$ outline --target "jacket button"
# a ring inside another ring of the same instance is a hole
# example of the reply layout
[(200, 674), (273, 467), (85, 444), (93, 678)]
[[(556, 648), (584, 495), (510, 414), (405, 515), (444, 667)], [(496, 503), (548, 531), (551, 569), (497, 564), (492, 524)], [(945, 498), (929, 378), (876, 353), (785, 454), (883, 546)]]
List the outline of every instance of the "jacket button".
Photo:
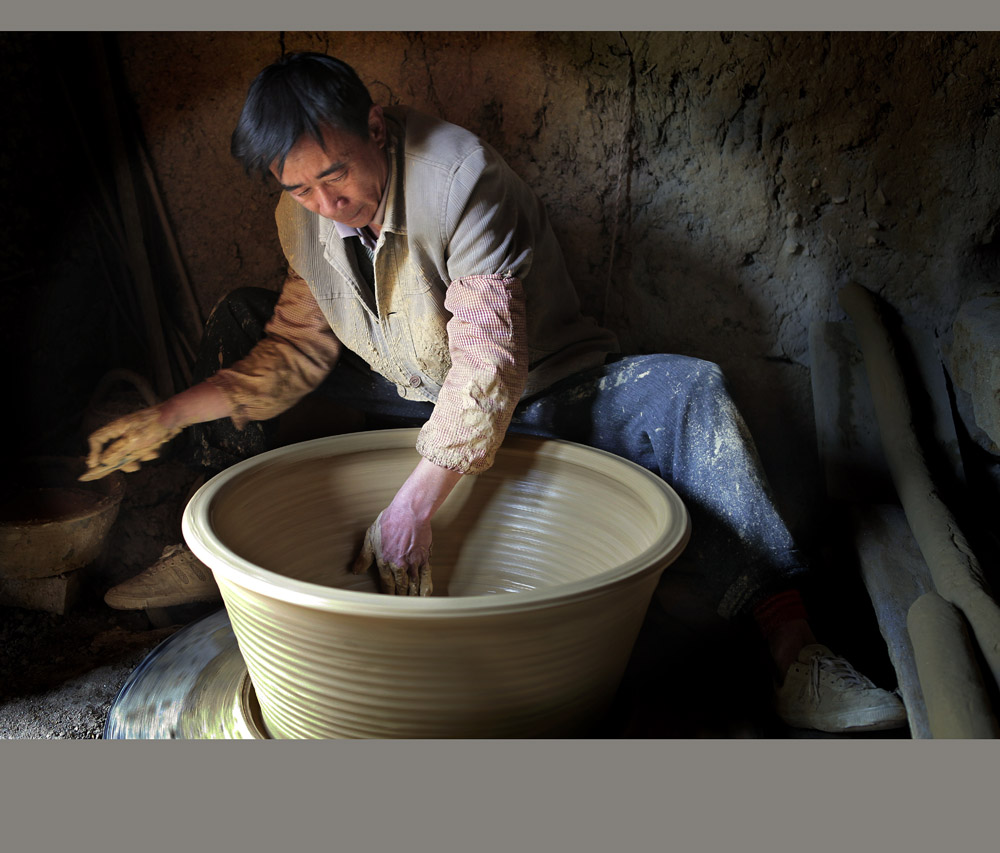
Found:
[(410, 386), (415, 388), (421, 385), (422, 381), (420, 377), (414, 374), (409, 377), (409, 382)]

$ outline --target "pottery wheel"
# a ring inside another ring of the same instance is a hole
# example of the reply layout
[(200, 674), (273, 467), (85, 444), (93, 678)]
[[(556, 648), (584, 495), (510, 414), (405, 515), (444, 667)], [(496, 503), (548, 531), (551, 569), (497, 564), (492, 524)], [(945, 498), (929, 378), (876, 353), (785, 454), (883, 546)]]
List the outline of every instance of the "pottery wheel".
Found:
[(104, 739), (259, 739), (268, 737), (249, 675), (239, 650), (226, 610), (223, 608), (177, 631), (156, 647), (139, 665), (126, 681), (111, 707), (103, 735)]

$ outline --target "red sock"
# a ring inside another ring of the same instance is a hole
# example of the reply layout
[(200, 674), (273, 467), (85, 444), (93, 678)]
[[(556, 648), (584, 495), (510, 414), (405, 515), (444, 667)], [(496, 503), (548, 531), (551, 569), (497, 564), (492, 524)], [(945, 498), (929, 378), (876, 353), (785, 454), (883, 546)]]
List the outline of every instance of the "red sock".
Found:
[(764, 599), (753, 608), (752, 615), (761, 632), (766, 640), (780, 626), (796, 619), (808, 619), (802, 597), (798, 590), (790, 589)]

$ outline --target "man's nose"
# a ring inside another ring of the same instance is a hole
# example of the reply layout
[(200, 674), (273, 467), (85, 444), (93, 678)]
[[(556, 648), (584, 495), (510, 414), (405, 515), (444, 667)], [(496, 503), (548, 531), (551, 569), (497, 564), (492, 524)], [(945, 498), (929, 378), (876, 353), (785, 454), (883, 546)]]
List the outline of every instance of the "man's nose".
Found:
[(318, 213), (327, 218), (331, 218), (339, 208), (343, 207), (345, 200), (336, 192), (326, 187), (320, 187), (318, 190), (319, 204)]

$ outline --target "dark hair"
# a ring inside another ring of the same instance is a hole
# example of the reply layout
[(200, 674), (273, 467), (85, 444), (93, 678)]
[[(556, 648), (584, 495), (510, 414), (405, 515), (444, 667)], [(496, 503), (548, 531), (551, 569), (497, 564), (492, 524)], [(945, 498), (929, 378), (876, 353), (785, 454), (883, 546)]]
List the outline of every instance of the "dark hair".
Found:
[(372, 100), (367, 89), (350, 66), (334, 57), (319, 53), (301, 52), (286, 55), (260, 72), (251, 84), (231, 142), (231, 154), (242, 163), (246, 171), (265, 174), (277, 159), (280, 170), (289, 151), (302, 136), (307, 133), (321, 144), (323, 126), (350, 132), (364, 139), (369, 137), (368, 121)]

